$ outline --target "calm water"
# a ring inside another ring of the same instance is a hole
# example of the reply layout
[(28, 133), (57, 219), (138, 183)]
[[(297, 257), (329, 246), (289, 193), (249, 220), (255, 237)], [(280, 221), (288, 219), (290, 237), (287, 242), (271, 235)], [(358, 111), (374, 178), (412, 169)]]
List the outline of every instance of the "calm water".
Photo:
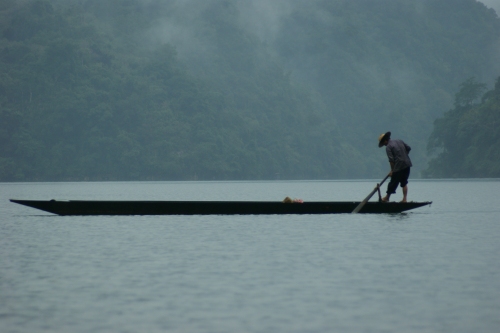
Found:
[[(0, 332), (7, 332), (409, 332), (498, 332), (500, 328), (500, 209), (499, 204), (500, 181), (411, 181), (409, 200), (434, 202), (432, 206), (397, 215), (247, 216), (181, 216), (59, 217), (8, 202), (8, 198), (29, 199), (198, 200), (281, 200), (286, 196), (305, 200), (362, 200), (373, 188), (376, 181), (312, 182), (169, 182), (0, 184)], [(401, 199), (400, 191), (393, 199)]]

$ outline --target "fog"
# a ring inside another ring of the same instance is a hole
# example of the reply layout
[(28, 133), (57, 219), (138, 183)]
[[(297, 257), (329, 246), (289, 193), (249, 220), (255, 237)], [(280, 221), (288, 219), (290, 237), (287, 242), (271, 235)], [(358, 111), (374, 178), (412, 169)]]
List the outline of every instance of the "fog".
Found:
[(500, 0), (482, 0), (478, 2), (481, 2), (486, 5), (486, 6), (495, 10), (498, 16), (500, 13)]
[[(422, 35), (417, 29), (425, 29), (417, 22), (425, 22), (429, 15), (422, 3), (413, 4), (403, 1), (386, 9), (375, 1), (333, 1), (329, 2), (296, 0), (236, 0), (230, 1), (208, 0), (171, 0), (172, 12), (146, 33), (152, 44), (167, 43), (174, 45), (180, 57), (196, 75), (215, 77), (221, 69), (217, 64), (229, 53), (235, 51), (235, 56), (240, 56), (239, 47), (244, 44), (252, 47), (245, 52), (245, 59), (229, 58), (224, 61), (235, 62), (241, 68), (261, 65), (268, 61), (274, 61), (290, 74), (293, 81), (316, 94), (326, 109), (346, 131), (342, 135), (349, 135), (354, 130), (361, 133), (350, 142), (365, 154), (374, 154), (365, 144), (382, 132), (401, 127), (400, 135), (414, 142), (418, 149), (417, 168), (424, 168), (426, 161), (425, 146), (432, 127), (433, 120), (452, 107), (454, 91), (462, 81), (473, 75), (491, 86), (500, 69), (498, 62), (471, 70), (454, 61), (445, 49), (436, 54), (432, 43), (450, 44), (454, 32), (443, 30), (448, 36), (423, 36), (418, 39), (408, 37)], [(500, 44), (498, 40), (488, 45), (482, 51), (490, 60), (499, 56)], [(444, 67), (449, 71), (456, 66), (461, 72), (443, 79), (444, 87), (433, 75)], [(241, 29), (246, 35), (233, 33), (232, 43), (222, 42), (224, 49), (219, 44), (227, 29)], [(249, 74), (247, 70), (239, 73), (234, 64), (230, 70), (236, 75), (245, 76)], [(500, 1), (482, 1), (487, 6), (498, 8)], [(240, 38), (256, 38), (256, 42), (244, 41)], [(409, 22), (402, 22), (398, 16), (409, 18)], [(253, 65), (247, 61), (256, 61)], [(408, 126), (416, 123), (420, 126)], [(372, 16), (365, 16), (368, 11)]]
[[(156, 85), (141, 84), (158, 78), (157, 106), (148, 110), (142, 106), (147, 103), (138, 98), (122, 110), (139, 120), (153, 122), (146, 114), (164, 119), (175, 116), (180, 127), (159, 126), (158, 133), (180, 136), (179, 128), (195, 129), (175, 146), (176, 151), (193, 151), (191, 146), (211, 139), (210, 145), (199, 145), (193, 159), (211, 149), (210, 156), (220, 155), (218, 169), (235, 161), (232, 177), (240, 177), (260, 168), (257, 156), (271, 165), (263, 164), (259, 176), (280, 174), (308, 178), (309, 160), (315, 167), (316, 177), (369, 177), (388, 168), (376, 145), (378, 135), (389, 130), (412, 145), (416, 177), (426, 166), (428, 158), (426, 148), (435, 120), (452, 108), (456, 92), (462, 82), (472, 76), (491, 87), (500, 72), (500, 44), (498, 24), (492, 12), (476, 1), (346, 0), (327, 1), (315, 0), (138, 0), (120, 1), (74, 0), (72, 8), (53, 8), (59, 14), (19, 11), (20, 18), (8, 23), (12, 40), (4, 39), (5, 49), (15, 49), (21, 42), (33, 50), (32, 59), (37, 59), (47, 45), (59, 45), (58, 51), (72, 44), (78, 61), (66, 64), (73, 72), (90, 73), (87, 66), (108, 70), (109, 90), (120, 89), (122, 77), (130, 77), (130, 92), (142, 88), (141, 96), (147, 96)], [(110, 93), (94, 82), (102, 82), (95, 68), (96, 77), (76, 84), (85, 86), (72, 88), (74, 92)], [(78, 31), (65, 35), (56, 29), (57, 14), (68, 18)], [(152, 142), (138, 142), (143, 130), (127, 123), (133, 130), (127, 138), (131, 146), (150, 147)], [(187, 111), (191, 100), (197, 100), (195, 113), (207, 119), (193, 121)], [(63, 114), (65, 100), (46, 105), (47, 110), (58, 109)], [(114, 109), (121, 98), (100, 107)], [(15, 40), (17, 30), (32, 37)], [(48, 87), (42, 82), (51, 75), (40, 73), (40, 87)], [(498, 9), (498, 1), (485, 1), (485, 5)], [(199, 175), (208, 168), (200, 167), (189, 172)], [(29, 66), (19, 62), (20, 70), (29, 72)], [(67, 4), (71, 1), (49, 0), (53, 4)], [(158, 162), (154, 162), (160, 176), (163, 170)], [(71, 60), (61, 51), (60, 61)], [(206, 177), (227, 177), (222, 172)], [(54, 63), (54, 71), (61, 71), (59, 64)], [(46, 94), (42, 96), (63, 96), (57, 93)], [(160, 136), (150, 136), (151, 140), (161, 140)], [(91, 104), (81, 110), (93, 110)], [(99, 116), (101, 108), (91, 113)], [(50, 33), (38, 30), (44, 26)], [(100, 136), (108, 138), (104, 129)], [(35, 22), (31, 26), (22, 22)], [(134, 151), (139, 155), (143, 148)]]

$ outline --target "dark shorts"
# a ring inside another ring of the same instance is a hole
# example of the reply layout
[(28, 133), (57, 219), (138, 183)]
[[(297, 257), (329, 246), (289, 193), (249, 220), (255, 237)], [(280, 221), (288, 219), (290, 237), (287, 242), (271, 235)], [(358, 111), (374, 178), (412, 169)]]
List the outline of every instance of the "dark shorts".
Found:
[(396, 190), (399, 184), (402, 188), (408, 184), (408, 180), (410, 173), (410, 167), (407, 168), (396, 172), (392, 173), (391, 179), (387, 187), (387, 192), (388, 194), (392, 194), (396, 193)]

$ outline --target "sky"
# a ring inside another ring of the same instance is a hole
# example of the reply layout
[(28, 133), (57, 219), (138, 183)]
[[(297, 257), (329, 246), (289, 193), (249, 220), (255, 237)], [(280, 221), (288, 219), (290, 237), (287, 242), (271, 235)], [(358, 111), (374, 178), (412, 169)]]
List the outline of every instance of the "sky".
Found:
[(492, 8), (496, 11), (498, 16), (500, 16), (500, 0), (482, 0), (479, 2), (481, 2), (487, 6), (487, 7)]

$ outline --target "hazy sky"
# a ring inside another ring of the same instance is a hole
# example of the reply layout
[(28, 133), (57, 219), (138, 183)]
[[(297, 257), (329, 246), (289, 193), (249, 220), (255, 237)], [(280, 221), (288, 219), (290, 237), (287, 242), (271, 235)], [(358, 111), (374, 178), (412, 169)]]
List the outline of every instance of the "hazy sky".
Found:
[(487, 6), (494, 9), (494, 10), (498, 13), (496, 14), (500, 16), (500, 0), (481, 0), (479, 1), (483, 3)]

